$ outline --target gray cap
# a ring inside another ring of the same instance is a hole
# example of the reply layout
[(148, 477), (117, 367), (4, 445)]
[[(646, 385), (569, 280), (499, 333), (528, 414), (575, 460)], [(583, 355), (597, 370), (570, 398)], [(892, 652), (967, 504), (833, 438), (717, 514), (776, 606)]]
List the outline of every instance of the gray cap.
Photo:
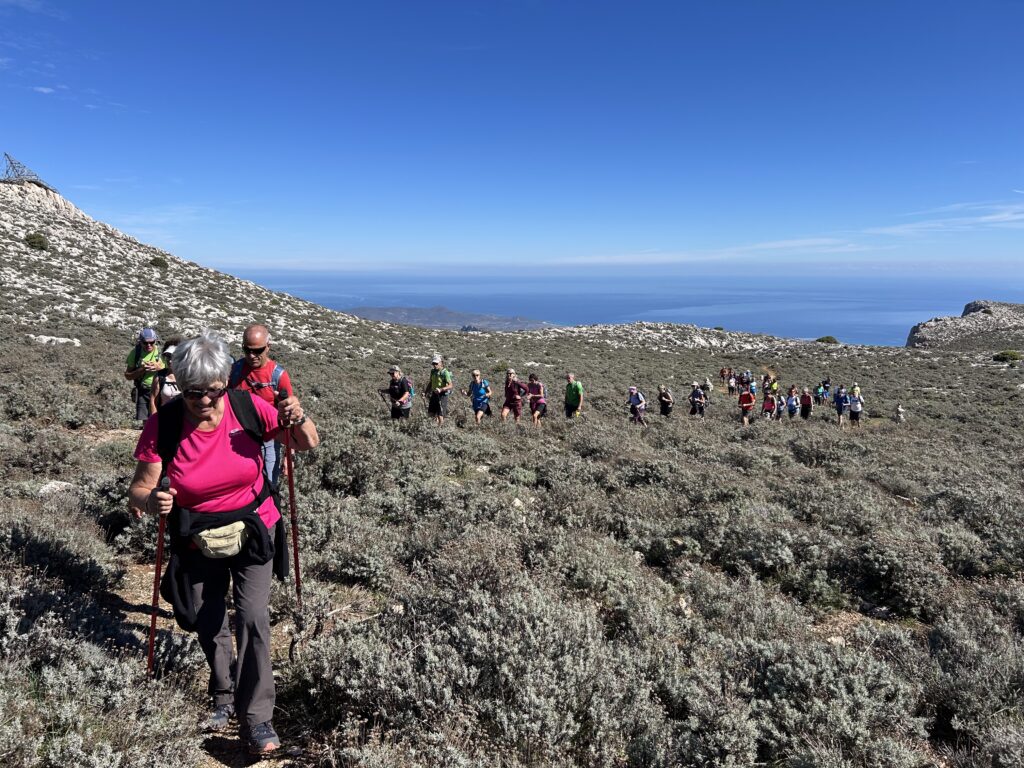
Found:
[(401, 372), (400, 366), (396, 365), (391, 365), (388, 370), (389, 373)]
[(442, 359), (441, 355), (437, 354), (436, 354), (432, 357), (431, 362), (434, 363), (441, 363)]
[(150, 328), (143, 328), (139, 334), (139, 338), (144, 341), (156, 341), (158, 337), (154, 329)]

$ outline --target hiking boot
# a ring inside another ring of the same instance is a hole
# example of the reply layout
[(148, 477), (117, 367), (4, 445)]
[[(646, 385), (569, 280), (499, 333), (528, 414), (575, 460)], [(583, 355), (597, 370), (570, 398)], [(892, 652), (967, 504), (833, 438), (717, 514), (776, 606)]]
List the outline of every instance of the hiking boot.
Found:
[(255, 755), (265, 754), (273, 751), (280, 747), (280, 740), (270, 721), (267, 721), (242, 730), (242, 736), (246, 740), (249, 753)]
[(204, 730), (214, 732), (222, 730), (227, 727), (231, 718), (235, 713), (235, 709), (233, 703), (225, 703), (214, 707), (204, 725)]

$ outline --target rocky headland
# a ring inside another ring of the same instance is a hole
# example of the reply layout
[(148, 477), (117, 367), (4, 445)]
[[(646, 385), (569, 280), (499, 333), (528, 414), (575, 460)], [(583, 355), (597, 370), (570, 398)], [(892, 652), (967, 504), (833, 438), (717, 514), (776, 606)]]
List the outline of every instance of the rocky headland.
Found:
[(944, 349), (967, 351), (1014, 349), (1024, 348), (1024, 304), (978, 300), (967, 303), (960, 317), (937, 317), (915, 325), (910, 331), (906, 346), (911, 348)]

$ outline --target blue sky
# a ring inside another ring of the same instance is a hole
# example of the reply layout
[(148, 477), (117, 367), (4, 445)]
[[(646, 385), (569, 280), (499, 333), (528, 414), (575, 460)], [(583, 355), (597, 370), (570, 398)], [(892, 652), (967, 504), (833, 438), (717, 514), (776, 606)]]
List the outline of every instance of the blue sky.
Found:
[(634, 266), (754, 275), (768, 263), (814, 271), (958, 272), (969, 262), (973, 278), (999, 279), (1020, 266), (1024, 241), (1024, 1), (831, 3), (813, 2), (454, 2), (323, 3), (0, 0), (0, 148), (26, 163), (91, 215), (190, 260), (225, 269), (280, 266), (348, 270), (425, 267), (449, 262), (517, 272), (534, 266), (616, 273)]

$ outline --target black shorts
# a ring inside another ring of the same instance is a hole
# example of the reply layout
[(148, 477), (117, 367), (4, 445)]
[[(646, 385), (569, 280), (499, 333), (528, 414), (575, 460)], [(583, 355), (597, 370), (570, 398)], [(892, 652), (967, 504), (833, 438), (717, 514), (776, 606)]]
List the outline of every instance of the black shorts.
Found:
[(849, 417), (851, 422), (859, 422), (861, 415), (862, 411), (849, 411)]
[(667, 417), (670, 415), (673, 409), (673, 403), (660, 403), (660, 415)]
[(810, 418), (812, 408), (808, 404), (800, 407), (800, 416), (804, 419)]
[(396, 405), (391, 406), (391, 419), (409, 418), (412, 410), (411, 407), (404, 408)]
[(439, 394), (435, 393), (430, 395), (428, 407), (428, 414), (431, 415), (444, 417), (448, 415), (448, 406), (449, 392)]

